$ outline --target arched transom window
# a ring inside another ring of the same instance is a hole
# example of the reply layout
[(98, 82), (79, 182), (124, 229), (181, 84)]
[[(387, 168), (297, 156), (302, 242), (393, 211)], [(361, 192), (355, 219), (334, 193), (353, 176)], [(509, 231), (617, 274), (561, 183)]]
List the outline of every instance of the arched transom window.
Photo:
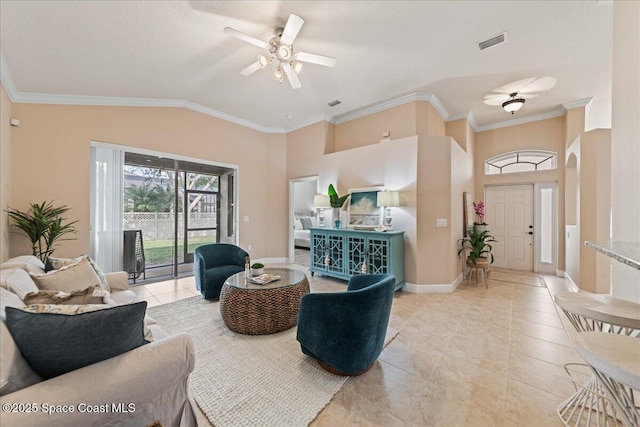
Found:
[(557, 153), (543, 150), (524, 150), (505, 153), (495, 156), (485, 161), (485, 175), (489, 175), (546, 170), (557, 169)]

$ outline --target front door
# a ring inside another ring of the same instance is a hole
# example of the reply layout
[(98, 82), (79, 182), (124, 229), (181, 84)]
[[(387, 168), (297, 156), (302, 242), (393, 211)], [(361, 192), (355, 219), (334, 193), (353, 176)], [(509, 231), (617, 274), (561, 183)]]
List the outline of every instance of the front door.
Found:
[(508, 186), (487, 187), (485, 191), (486, 197), (486, 222), (491, 233), (497, 241), (493, 243), (494, 266), (504, 268), (528, 271), (533, 271), (534, 260), (533, 239), (533, 185), (513, 185)]

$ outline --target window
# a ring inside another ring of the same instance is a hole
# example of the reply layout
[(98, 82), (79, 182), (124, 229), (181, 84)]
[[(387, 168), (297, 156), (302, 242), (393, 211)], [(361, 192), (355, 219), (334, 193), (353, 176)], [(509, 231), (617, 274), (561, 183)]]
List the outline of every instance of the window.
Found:
[(485, 175), (493, 175), (522, 172), (527, 172), (545, 170), (552, 170), (557, 168), (557, 155), (555, 152), (540, 150), (524, 150), (500, 154), (485, 161)]

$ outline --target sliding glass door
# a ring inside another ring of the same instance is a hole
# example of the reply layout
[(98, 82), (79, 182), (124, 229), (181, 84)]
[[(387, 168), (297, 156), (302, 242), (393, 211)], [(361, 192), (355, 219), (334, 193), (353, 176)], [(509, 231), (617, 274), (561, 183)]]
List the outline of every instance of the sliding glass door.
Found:
[(203, 244), (219, 242), (217, 231), (219, 227), (218, 213), (220, 208), (219, 201), (219, 176), (207, 174), (184, 171), (183, 176), (184, 187), (183, 194), (183, 204), (186, 208), (182, 244), (182, 255), (185, 263), (193, 263), (193, 254), (195, 247)]
[[(124, 199), (123, 214), (125, 231), (136, 231), (141, 237), (144, 250), (144, 278), (148, 279), (174, 277), (193, 273), (193, 255), (195, 247), (209, 243), (220, 242), (220, 216), (221, 203), (227, 210), (233, 206), (233, 202), (226, 201), (220, 192), (221, 177), (229, 182), (235, 171), (231, 169), (162, 157), (158, 157), (133, 153), (125, 153), (124, 178)], [(224, 220), (226, 229), (234, 229), (227, 224)], [(227, 212), (222, 213), (226, 220)]]

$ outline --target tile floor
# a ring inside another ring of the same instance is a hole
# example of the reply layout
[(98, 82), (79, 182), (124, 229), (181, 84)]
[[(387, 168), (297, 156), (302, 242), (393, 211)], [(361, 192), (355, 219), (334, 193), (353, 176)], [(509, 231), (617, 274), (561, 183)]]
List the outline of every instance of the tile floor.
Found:
[[(453, 294), (426, 294), (396, 293), (389, 325), (401, 332), (383, 351), (371, 370), (359, 377), (351, 378), (311, 425), (316, 427), (354, 425), (399, 426), (563, 426), (556, 413), (556, 407), (573, 392), (573, 387), (562, 368), (566, 362), (581, 362), (572, 345), (575, 333), (567, 318), (553, 303), (552, 294), (569, 289), (567, 281), (554, 276), (542, 276), (543, 282), (535, 274), (504, 271), (496, 271), (488, 281), (489, 287), (461, 284)], [(134, 291), (151, 306), (171, 302), (198, 294), (192, 277), (134, 287)], [(345, 290), (345, 282), (308, 274), (312, 292), (326, 292)]]

